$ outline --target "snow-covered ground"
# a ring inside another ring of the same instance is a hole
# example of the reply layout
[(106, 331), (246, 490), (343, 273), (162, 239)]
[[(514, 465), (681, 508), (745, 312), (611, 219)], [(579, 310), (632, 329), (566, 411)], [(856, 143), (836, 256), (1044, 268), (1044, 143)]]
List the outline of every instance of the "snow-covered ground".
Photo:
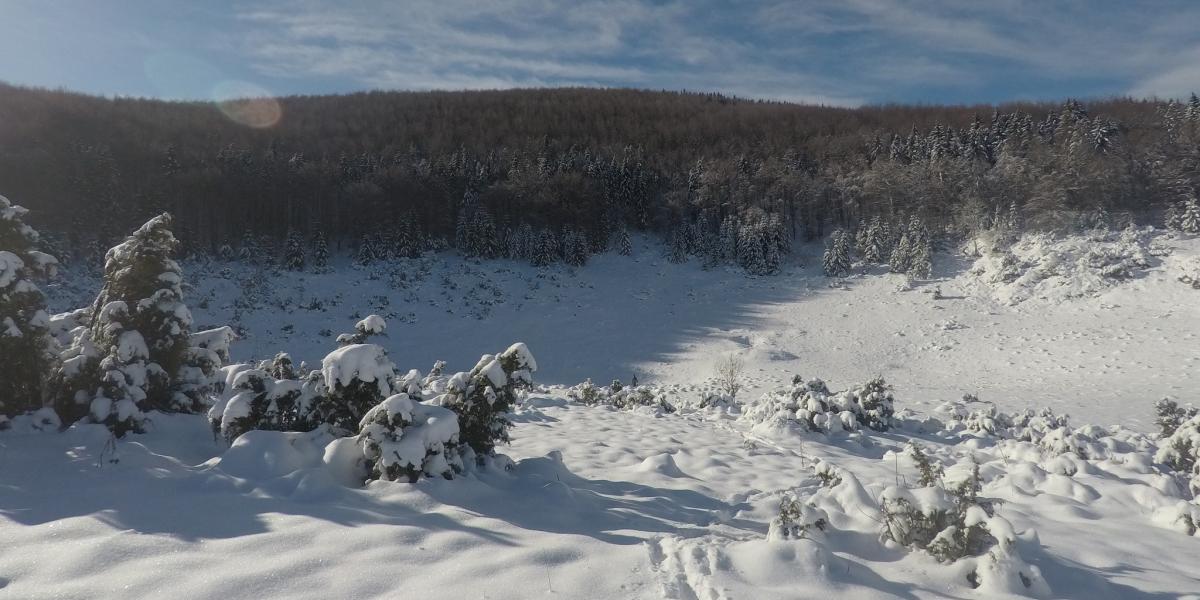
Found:
[[(1199, 542), (1178, 519), (1197, 506), (1180, 483), (1153, 463), (1152, 404), (1164, 395), (1195, 403), (1200, 356), (1200, 292), (1178, 280), (1200, 255), (1200, 240), (1153, 236), (1154, 251), (1120, 283), (1092, 279), (1085, 256), (1100, 240), (1026, 241), (1015, 249), (1021, 272), (1007, 283), (994, 277), (999, 258), (938, 254), (937, 280), (908, 289), (893, 275), (854, 276), (839, 284), (820, 275), (816, 246), (803, 247), (782, 276), (751, 279), (734, 270), (670, 264), (647, 242), (632, 257), (599, 256), (577, 271), (436, 257), (359, 269), (340, 264), (332, 273), (260, 273), (235, 265), (186, 265), (198, 327), (237, 323), (243, 330), (234, 359), (264, 359), (283, 349), (314, 366), (359, 319), (374, 312), (388, 318), (387, 337), (379, 340), (402, 371), (446, 359), (451, 370), (468, 369), (481, 355), (524, 340), (538, 357), (541, 390), (527, 398), (514, 417), (511, 472), (484, 470), (456, 479), (348, 487), (328, 460), (324, 435), (252, 432), (225, 448), (199, 416), (154, 415), (150, 432), (112, 444), (104, 428), (80, 425), (60, 434), (30, 432), (27, 421), (0, 435), (0, 598), (493, 598), (702, 599), (1003, 597), (1006, 593), (1063, 598), (1200, 598)], [(880, 542), (882, 498), (916, 485), (917, 469), (904, 444), (917, 439), (951, 482), (978, 463), (983, 497), (1000, 520), (988, 526), (1001, 543), (992, 555), (942, 565), (927, 553)], [(840, 390), (880, 374), (893, 386), (902, 426), (887, 432), (809, 433), (736, 409), (694, 408), (716, 362), (732, 353), (745, 360), (748, 387), (737, 399), (754, 404), (769, 390), (786, 390), (797, 372)], [(967, 391), (1007, 411), (1046, 406), (1071, 415), (1071, 429), (1027, 441), (971, 432), (951, 414), (979, 405), (944, 406)], [(599, 383), (632, 376), (665, 386), (679, 412), (577, 405), (563, 387), (590, 378)], [(767, 539), (783, 498), (795, 496), (821, 510), (829, 526), (800, 540)], [(50, 289), (57, 309), (83, 305), (95, 288), (78, 275)], [(835, 486), (816, 474), (820, 469), (842, 475)]]
[[(1165, 396), (1192, 401), (1200, 379), (1200, 292), (1178, 281), (1192, 260), (1200, 260), (1200, 240), (1157, 235), (1153, 245), (1173, 250), (1117, 286), (1060, 257), (1083, 254), (1096, 243), (1078, 237), (1053, 246), (1030, 235), (1028, 252), (1053, 257), (1054, 264), (1011, 285), (987, 283), (990, 274), (972, 274), (972, 260), (952, 251), (936, 255), (936, 279), (905, 290), (901, 278), (878, 267), (869, 275), (854, 275), (836, 287), (820, 271), (820, 246), (802, 246), (782, 275), (754, 278), (732, 267), (706, 271), (695, 260), (679, 266), (664, 259), (660, 248), (643, 239), (633, 257), (599, 255), (579, 270), (558, 266), (543, 270), (508, 261), (466, 261), (449, 254), (360, 268), (343, 261), (328, 273), (261, 272), (235, 264), (184, 264), (194, 288), (188, 297), (199, 328), (240, 324), (245, 336), (232, 347), (236, 360), (259, 360), (284, 350), (313, 366), (335, 346), (335, 337), (372, 312), (388, 318), (388, 336), (379, 340), (398, 367), (428, 370), (434, 360), (446, 360), (451, 370), (469, 369), (483, 352), (497, 352), (515, 341), (525, 341), (541, 359), (541, 383), (571, 385), (590, 378), (599, 384), (636, 375), (641, 382), (700, 383), (712, 377), (714, 363), (732, 353), (746, 361), (751, 395), (798, 375), (822, 378), (838, 388), (882, 374), (906, 407), (929, 407), (971, 392), (1008, 410), (1046, 406), (1099, 423), (1119, 423), (1149, 432), (1153, 402)], [(57, 310), (87, 305), (98, 286), (82, 276), (50, 290)], [(940, 287), (942, 300), (932, 298), (934, 287)]]

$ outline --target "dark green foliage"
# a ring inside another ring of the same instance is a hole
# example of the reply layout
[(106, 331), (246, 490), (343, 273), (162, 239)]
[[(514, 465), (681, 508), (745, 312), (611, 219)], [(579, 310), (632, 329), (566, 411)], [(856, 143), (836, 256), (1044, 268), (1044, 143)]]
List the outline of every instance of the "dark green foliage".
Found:
[(524, 344), (515, 344), (498, 356), (485, 355), (469, 373), (458, 373), (448, 381), (446, 393), (439, 399), (438, 404), (454, 411), (458, 415), (461, 441), (471, 447), (480, 456), (493, 454), (496, 446), (510, 441), (508, 431), (512, 424), (508, 416), (517, 399), (518, 392), (532, 386), (532, 374), (536, 369), (536, 365)]
[(146, 391), (147, 408), (174, 410), (170, 381), (187, 361), (191, 315), (183, 301), (182, 286), (182, 273), (174, 258), (178, 243), (170, 229), (173, 222), (171, 215), (165, 213), (150, 220), (106, 254), (103, 286), (92, 307), (93, 314), (92, 337), (98, 343), (109, 335), (102, 330), (109, 324), (99, 317), (111, 302), (124, 302), (129, 312), (123, 323), (124, 329), (139, 332), (148, 351), (147, 361), (154, 364), (165, 375), (150, 379)]
[[(407, 214), (430, 244), (455, 240), (456, 225), (472, 223), (456, 209), (470, 189), (475, 207), (487, 211), (499, 241), (522, 225), (556, 232), (569, 225), (585, 237), (594, 253), (622, 226), (668, 235), (676, 229), (716, 230), (720, 255), (739, 264), (725, 221), (745, 223), (766, 215), (769, 248), (745, 255), (757, 273), (767, 271), (793, 238), (819, 239), (832, 229), (881, 219), (882, 244), (863, 254), (865, 261), (884, 262), (908, 215), (919, 214), (935, 239), (1003, 222), (1006, 227), (1064, 228), (1095, 221), (1096, 214), (1147, 221), (1200, 192), (1200, 116), (1179, 103), (1117, 99), (1083, 105), (1039, 103), (992, 107), (887, 106), (845, 109), (750, 101), (710, 94), (575, 89), (413, 93), (403, 92), (281, 98), (286, 119), (270, 129), (250, 130), (233, 123), (206, 104), (91, 97), (62, 92), (0, 86), (0, 122), (7, 124), (0, 178), (37, 213), (40, 223), (62, 229), (73, 253), (93, 255), (138, 220), (173, 207), (192, 247), (216, 249), (248, 228), (246, 256), (265, 263), (276, 258), (256, 249), (267, 241), (278, 247), (288, 229), (319, 222), (337, 247), (352, 246), (365, 234), (376, 235)], [(61, 123), (75, 124), (65, 136)]]
[(11, 204), (5, 197), (0, 196), (0, 373), (0, 418), (42, 408), (47, 394), (45, 383), (57, 359), (55, 343), (49, 334), (44, 295), (31, 280), (52, 274), (56, 263), (53, 258), (37, 250), (38, 234), (23, 222), (26, 209)]
[(1155, 403), (1156, 418), (1155, 423), (1160, 429), (1162, 437), (1168, 437), (1175, 433), (1180, 425), (1200, 413), (1200, 409), (1192, 406), (1181, 406), (1176, 402), (1168, 398), (1164, 398)]

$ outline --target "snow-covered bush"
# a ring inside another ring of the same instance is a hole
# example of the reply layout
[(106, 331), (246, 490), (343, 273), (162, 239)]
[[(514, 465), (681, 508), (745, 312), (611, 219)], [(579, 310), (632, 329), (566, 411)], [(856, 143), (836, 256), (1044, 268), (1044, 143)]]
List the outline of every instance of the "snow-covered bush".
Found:
[(1155, 461), (1166, 465), (1185, 477), (1190, 477), (1189, 486), (1193, 494), (1200, 495), (1200, 415), (1194, 415), (1187, 420), (1177, 425), (1172, 433), (1162, 439), (1155, 457)]
[(0, 420), (10, 415), (41, 409), (47, 395), (45, 383), (57, 359), (57, 345), (51, 333), (44, 295), (32, 279), (52, 275), (58, 262), (54, 258), (37, 250), (38, 233), (24, 223), (22, 217), (28, 212), (23, 207), (14, 205), (5, 197), (0, 196), (0, 371)]
[(875, 378), (864, 384), (854, 386), (847, 390), (832, 395), (822, 380), (814, 379), (806, 381), (796, 376), (789, 390), (768, 392), (759, 400), (746, 408), (742, 418), (758, 426), (776, 429), (787, 429), (798, 427), (808, 431), (830, 432), (839, 430), (856, 431), (864, 426), (877, 431), (886, 431), (894, 425), (894, 400), (890, 388), (882, 378)]
[(220, 368), (230, 360), (229, 349), (230, 343), (237, 338), (231, 327), (226, 326), (191, 334), (185, 362), (179, 369), (173, 389), (175, 396), (173, 404), (180, 407), (188, 407), (191, 412), (197, 412), (210, 405), (215, 398), (223, 392), (224, 380), (221, 376)]
[(439, 476), (449, 479), (462, 471), (464, 466), (458, 449), (459, 443), (458, 415), (443, 407), (420, 403), (403, 392), (389, 397), (369, 411), (361, 421), (358, 442), (370, 468), (370, 479), (414, 482), (423, 475), (427, 477)]
[(316, 418), (346, 432), (356, 431), (359, 424), (368, 411), (393, 394), (391, 382), (395, 375), (395, 365), (388, 359), (386, 351), (380, 346), (372, 344), (353, 344), (340, 347), (327, 355), (322, 361), (321, 376), (329, 392), (318, 400), (315, 408)]
[(1155, 405), (1156, 419), (1155, 423), (1160, 428), (1160, 432), (1163, 437), (1170, 437), (1183, 424), (1200, 413), (1200, 409), (1190, 405), (1181, 406), (1176, 402), (1168, 398), (1162, 398)]
[(524, 343), (515, 343), (499, 355), (484, 355), (471, 371), (457, 373), (446, 382), (446, 391), (435, 399), (434, 403), (457, 413), (461, 440), (481, 457), (493, 454), (496, 445), (509, 442), (508, 430), (512, 423), (508, 416), (517, 399), (518, 391), (532, 387), (532, 375), (537, 369), (536, 361)]
[(1068, 427), (1069, 419), (1068, 415), (1057, 415), (1049, 407), (1037, 410), (1027, 409), (1012, 414), (1001, 412), (993, 404), (980, 402), (978, 398), (972, 395), (966, 395), (962, 401), (950, 402), (941, 405), (934, 411), (943, 416), (953, 427), (976, 435), (1024, 441), (1040, 444), (1043, 438), (1052, 431)]
[(1178, 281), (1195, 289), (1200, 290), (1200, 257), (1191, 257), (1180, 262), (1177, 268), (1179, 272), (1177, 276)]
[(313, 373), (304, 378), (277, 378), (263, 367), (270, 366), (265, 363), (259, 367), (241, 370), (232, 375), (228, 384), (229, 392), (213, 406), (209, 413), (209, 420), (215, 435), (230, 443), (245, 432), (253, 430), (288, 431), (309, 431), (317, 427), (321, 422), (314, 414), (316, 405), (327, 393), (319, 373)]
[(383, 334), (386, 329), (386, 322), (382, 317), (372, 314), (356, 323), (354, 332), (350, 333), (340, 334), (337, 338), (337, 343), (341, 346), (356, 344), (365, 344), (370, 337)]
[(1020, 594), (1032, 592), (1041, 595), (1048, 592), (1048, 587), (1041, 576), (1040, 570), (1021, 559), (1016, 549), (1016, 535), (1010, 522), (994, 513), (993, 506), (977, 497), (981, 487), (978, 466), (973, 464), (969, 475), (948, 488), (938, 485), (912, 489), (892, 485), (883, 491), (880, 498), (880, 508), (883, 523), (881, 533), (883, 539), (911, 549), (922, 550), (940, 562), (959, 564), (965, 573), (965, 578), (971, 587)]
[(989, 249), (973, 265), (970, 272), (977, 280), (991, 288), (998, 299), (1015, 304), (1034, 298), (1057, 300), (1092, 295), (1146, 270), (1151, 263), (1154, 234), (1151, 228), (1140, 229), (1131, 227), (1123, 230), (1097, 229), (1086, 234), (1060, 237), (1039, 233), (1025, 234), (1011, 244), (985, 242), (982, 246)]
[[(640, 407), (653, 407), (667, 414), (676, 412), (676, 406), (668, 400), (668, 392), (660, 387), (645, 385), (634, 385), (626, 386), (615, 380), (612, 386), (606, 387), (595, 386), (590, 380), (568, 389), (567, 396), (577, 402), (587, 405), (604, 405), (622, 409), (630, 409)], [(722, 393), (709, 390), (706, 394), (702, 394), (699, 406), (703, 408), (710, 405), (715, 406), (726, 398), (733, 399)]]
[(789, 540), (810, 538), (818, 532), (824, 532), (829, 526), (829, 518), (825, 511), (810, 502), (803, 501), (793, 494), (787, 494), (781, 499), (779, 513), (770, 523), (768, 531), (768, 539)]

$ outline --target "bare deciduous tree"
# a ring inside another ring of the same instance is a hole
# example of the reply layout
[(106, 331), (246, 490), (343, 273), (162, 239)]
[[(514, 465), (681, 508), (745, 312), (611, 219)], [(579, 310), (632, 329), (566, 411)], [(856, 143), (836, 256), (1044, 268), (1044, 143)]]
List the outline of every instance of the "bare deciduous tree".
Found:
[(715, 366), (715, 378), (720, 388), (731, 396), (735, 396), (742, 387), (741, 379), (744, 368), (744, 361), (740, 358), (733, 354), (731, 354), (717, 362)]

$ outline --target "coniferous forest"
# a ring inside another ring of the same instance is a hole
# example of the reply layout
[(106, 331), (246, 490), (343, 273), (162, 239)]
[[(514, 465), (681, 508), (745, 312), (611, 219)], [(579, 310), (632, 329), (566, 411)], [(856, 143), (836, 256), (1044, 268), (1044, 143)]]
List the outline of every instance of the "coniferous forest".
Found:
[[(52, 253), (67, 261), (99, 262), (104, 251), (149, 217), (169, 210), (185, 254), (253, 256), (288, 267), (341, 250), (365, 262), (451, 246), (467, 256), (517, 258), (537, 264), (584, 264), (591, 253), (627, 247), (630, 231), (660, 235), (672, 261), (698, 256), (708, 264), (737, 263), (753, 273), (772, 273), (794, 242), (823, 238), (838, 230), (837, 243), (870, 255), (870, 238), (891, 235), (891, 245), (924, 245), (996, 227), (1057, 231), (1126, 223), (1180, 225), (1181, 215), (1200, 214), (1200, 98), (1184, 102), (1130, 99), (993, 106), (869, 106), (853, 109), (746, 100), (713, 94), (572, 88), (473, 92), (384, 92), (280, 98), (278, 123), (260, 128), (239, 124), (213, 103), (101, 97), (0, 85), (0, 176), (10, 197), (20, 198)], [(927, 252), (915, 246), (905, 256)]]

